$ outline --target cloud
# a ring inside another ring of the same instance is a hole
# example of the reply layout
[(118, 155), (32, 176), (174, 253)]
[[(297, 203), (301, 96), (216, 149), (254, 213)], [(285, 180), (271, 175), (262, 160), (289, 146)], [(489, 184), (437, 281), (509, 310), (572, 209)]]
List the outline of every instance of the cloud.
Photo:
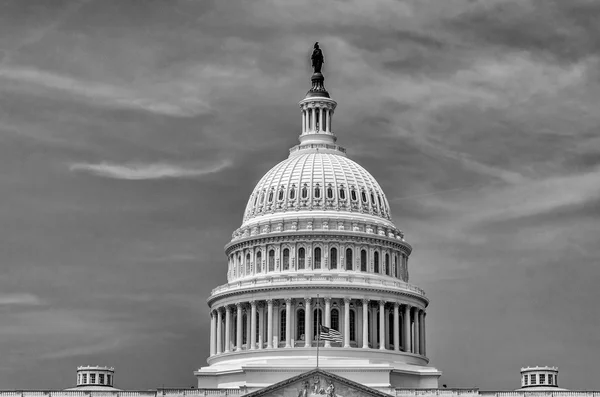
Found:
[(169, 178), (191, 178), (201, 176), (218, 172), (230, 166), (231, 162), (228, 159), (217, 164), (204, 167), (194, 168), (188, 168), (177, 165), (162, 163), (152, 163), (148, 164), (140, 163), (118, 164), (103, 162), (98, 164), (80, 163), (71, 164), (69, 168), (72, 171), (87, 172), (98, 176), (115, 179), (136, 180), (164, 179)]
[(37, 296), (32, 294), (26, 293), (15, 293), (11, 294), (4, 294), (0, 295), (0, 306), (23, 305), (33, 305), (35, 306), (43, 304), (43, 301)]
[[(177, 117), (191, 117), (209, 112), (208, 104), (192, 92), (180, 92), (169, 95), (162, 92), (154, 93), (145, 93), (109, 84), (80, 80), (73, 77), (53, 73), (35, 68), (3, 66), (0, 69), (0, 79), (24, 84), (30, 88), (39, 88), (55, 90), (75, 96), (77, 100), (84, 99), (94, 104), (114, 108), (121, 108), (139, 110), (156, 114)], [(22, 90), (23, 86), (19, 84), (16, 89)], [(44, 94), (36, 90), (35, 94)]]

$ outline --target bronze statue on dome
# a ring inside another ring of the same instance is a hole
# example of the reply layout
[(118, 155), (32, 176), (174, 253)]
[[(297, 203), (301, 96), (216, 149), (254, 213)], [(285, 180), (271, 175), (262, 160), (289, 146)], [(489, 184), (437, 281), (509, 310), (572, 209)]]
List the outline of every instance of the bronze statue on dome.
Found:
[(321, 73), (321, 69), (324, 62), (323, 52), (322, 51), (319, 46), (319, 45), (318, 41), (314, 44), (314, 48), (311, 56), (312, 66), (315, 74), (316, 73)]

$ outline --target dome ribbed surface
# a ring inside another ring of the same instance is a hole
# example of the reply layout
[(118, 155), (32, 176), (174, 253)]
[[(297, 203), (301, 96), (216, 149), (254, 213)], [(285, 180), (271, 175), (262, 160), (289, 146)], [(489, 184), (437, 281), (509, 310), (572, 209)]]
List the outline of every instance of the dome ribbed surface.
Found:
[(357, 163), (344, 156), (333, 153), (310, 152), (291, 156), (275, 166), (263, 176), (254, 189), (247, 204), (244, 216), (244, 223), (263, 215), (312, 210), (369, 214), (391, 221), (389, 204), (381, 188), (373, 176)]

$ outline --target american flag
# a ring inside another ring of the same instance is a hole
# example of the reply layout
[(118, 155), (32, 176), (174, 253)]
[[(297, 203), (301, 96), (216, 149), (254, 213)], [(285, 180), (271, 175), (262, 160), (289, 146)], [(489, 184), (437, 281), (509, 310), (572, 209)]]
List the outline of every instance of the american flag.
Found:
[(343, 341), (343, 337), (341, 333), (333, 329), (324, 326), (320, 326), (320, 339), (334, 342), (338, 342), (342, 343)]

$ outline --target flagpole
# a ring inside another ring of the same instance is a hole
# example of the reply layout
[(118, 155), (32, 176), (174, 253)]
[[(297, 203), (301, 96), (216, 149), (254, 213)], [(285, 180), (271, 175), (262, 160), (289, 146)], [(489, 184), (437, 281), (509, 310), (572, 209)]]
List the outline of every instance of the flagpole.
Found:
[(317, 354), (316, 367), (318, 370), (319, 366), (319, 352), (320, 338), (320, 334), (321, 330), (320, 329), (321, 325), (320, 324), (321, 316), (319, 295), (317, 293), (317, 326), (317, 333), (318, 331), (317, 338)]

